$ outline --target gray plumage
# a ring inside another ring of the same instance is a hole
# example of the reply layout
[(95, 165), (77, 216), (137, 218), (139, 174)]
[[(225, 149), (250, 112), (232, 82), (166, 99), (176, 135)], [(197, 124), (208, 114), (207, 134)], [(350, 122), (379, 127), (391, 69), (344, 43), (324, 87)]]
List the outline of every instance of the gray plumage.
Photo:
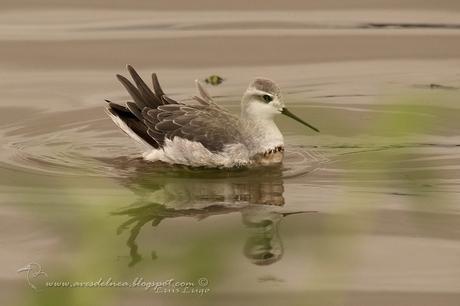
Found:
[(255, 88), (261, 91), (273, 93), (275, 95), (279, 96), (280, 94), (280, 90), (278, 86), (272, 81), (268, 79), (262, 78), (256, 78), (252, 83), (251, 85)]
[(118, 79), (127, 90), (134, 102), (127, 102), (125, 107), (109, 101), (108, 111), (120, 119), (138, 136), (144, 141), (157, 149), (163, 148), (166, 139), (172, 140), (177, 137), (200, 143), (211, 152), (221, 152), (225, 145), (237, 143), (242, 139), (241, 134), (238, 128), (238, 118), (215, 104), (203, 88), (198, 84), (201, 97), (194, 97), (201, 105), (187, 105), (174, 100), (166, 95), (159, 84), (156, 74), (152, 74), (153, 92), (145, 83), (132, 66), (128, 66), (128, 70), (135, 84), (131, 83), (127, 78), (117, 74)]
[(234, 167), (256, 165), (269, 165), (282, 163), (284, 155), (284, 139), (274, 120), (275, 115), (283, 114), (318, 132), (316, 128), (307, 123), (286, 109), (279, 87), (271, 80), (258, 78), (250, 83), (241, 100), (241, 116), (237, 117), (215, 103), (199, 82), (196, 83), (199, 95), (192, 98), (198, 103), (186, 104), (176, 101), (165, 94), (158, 81), (156, 74), (152, 74), (153, 91), (132, 67), (127, 66), (133, 82), (120, 75), (116, 76), (129, 93), (133, 101), (127, 102), (125, 107), (109, 101), (108, 114), (117, 126), (135, 140), (147, 146), (147, 150), (142, 155), (147, 160), (194, 166), (217, 167)]

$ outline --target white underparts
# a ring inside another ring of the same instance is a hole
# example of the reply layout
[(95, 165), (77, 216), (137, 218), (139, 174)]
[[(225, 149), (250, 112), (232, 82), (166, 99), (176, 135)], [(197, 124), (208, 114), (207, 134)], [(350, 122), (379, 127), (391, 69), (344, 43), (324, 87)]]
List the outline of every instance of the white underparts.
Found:
[(212, 152), (207, 149), (200, 143), (187, 140), (176, 136), (173, 140), (166, 139), (162, 149), (153, 149), (143, 154), (144, 159), (151, 161), (162, 161), (168, 163), (181, 164), (198, 167), (231, 167), (244, 166), (250, 164), (250, 159), (249, 152), (243, 144), (232, 144), (226, 145), (222, 151), (217, 153)]
[[(251, 127), (255, 137), (251, 142), (259, 145), (250, 148), (246, 145), (241, 143), (225, 145), (222, 151), (218, 152), (212, 152), (207, 149), (200, 143), (181, 138), (176, 136), (172, 139), (166, 139), (163, 147), (159, 149), (154, 148), (131, 130), (123, 120), (107, 111), (110, 117), (118, 127), (137, 142), (142, 145), (147, 149), (143, 156), (144, 159), (150, 161), (160, 161), (172, 164), (179, 164), (197, 167), (203, 167), (226, 168), (246, 166), (253, 164), (265, 165), (275, 163), (281, 163), (283, 156), (283, 152), (270, 152), (272, 149), (283, 145), (282, 137), (275, 125), (264, 125), (265, 133), (261, 131), (255, 132), (259, 129), (254, 126)], [(267, 128), (269, 131), (269, 137), (265, 138), (262, 135), (267, 133)]]

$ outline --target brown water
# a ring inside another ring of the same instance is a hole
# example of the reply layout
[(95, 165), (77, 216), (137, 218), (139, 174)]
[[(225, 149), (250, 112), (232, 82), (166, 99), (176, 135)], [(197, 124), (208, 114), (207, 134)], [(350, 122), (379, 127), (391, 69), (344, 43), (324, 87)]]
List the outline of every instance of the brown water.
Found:
[[(48, 1), (0, 2), (0, 108), (1, 143), (0, 160), (0, 301), (2, 305), (255, 305), (457, 305), (460, 298), (460, 136), (460, 4), (456, 1), (357, 1), (287, 2), (269, 1), (245, 7), (245, 2), (194, 1), (197, 6), (177, 1), (95, 4), (89, 1), (61, 3)], [(119, 131), (104, 114), (104, 98), (121, 102), (127, 95), (114, 77), (129, 62), (146, 77), (155, 70), (167, 92), (178, 99), (195, 95), (194, 79), (219, 74), (226, 80), (220, 85), (208, 89), (219, 103), (238, 113), (240, 96), (253, 76), (266, 76), (279, 82), (290, 110), (322, 130), (319, 136), (285, 117), (277, 120), (288, 144), (286, 161), (282, 168), (255, 170), (216, 171), (152, 165), (141, 161), (138, 146)], [(173, 280), (193, 283), (195, 289), (210, 289), (205, 293), (162, 293), (140, 288), (46, 288), (46, 281), (82, 282), (103, 279), (132, 282), (137, 276), (149, 281)], [(28, 278), (41, 292), (36, 292), (26, 280), (26, 273), (16, 271), (30, 263), (39, 263), (47, 274)]]

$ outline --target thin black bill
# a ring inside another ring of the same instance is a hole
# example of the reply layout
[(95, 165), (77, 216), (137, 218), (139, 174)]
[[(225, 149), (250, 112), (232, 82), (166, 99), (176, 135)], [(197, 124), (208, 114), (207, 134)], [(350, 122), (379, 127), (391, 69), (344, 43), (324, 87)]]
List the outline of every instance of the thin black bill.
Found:
[(283, 108), (281, 113), (299, 122), (317, 132), (321, 132), (318, 129), (311, 125), (307, 123), (292, 113), (286, 108)]

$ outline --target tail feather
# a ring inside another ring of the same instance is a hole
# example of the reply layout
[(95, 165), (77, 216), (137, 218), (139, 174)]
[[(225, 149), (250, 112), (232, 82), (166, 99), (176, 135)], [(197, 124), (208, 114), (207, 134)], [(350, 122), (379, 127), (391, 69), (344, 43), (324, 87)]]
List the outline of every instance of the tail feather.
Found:
[(155, 95), (152, 91), (141, 78), (134, 68), (132, 66), (128, 65), (127, 67), (130, 74), (135, 83), (140, 94), (143, 98), (145, 104), (150, 107), (155, 108), (162, 104), (160, 98)]
[(160, 98), (161, 99), (165, 94), (161, 87), (156, 74), (154, 73), (152, 73), (152, 80), (153, 86), (156, 96)]
[(107, 100), (108, 105), (107, 112), (114, 122), (128, 135), (138, 141), (156, 148), (161, 148), (164, 143), (164, 134), (159, 132), (154, 129), (150, 129), (145, 123), (145, 119), (142, 114), (144, 110), (157, 109), (160, 105), (178, 104), (178, 102), (166, 96), (161, 86), (155, 73), (152, 74), (153, 91), (147, 85), (132, 66), (126, 65), (134, 84), (125, 77), (121, 75), (117, 74), (117, 78), (126, 89), (132, 98), (134, 102), (127, 102), (125, 107)]
[[(122, 106), (112, 103), (112, 106), (110, 103), (107, 111), (112, 120), (129, 136), (142, 143), (151, 146), (155, 148), (159, 148), (161, 147), (160, 143), (149, 135), (147, 131), (148, 130), (147, 126), (134, 115), (126, 108), (123, 110), (120, 108), (124, 106)], [(118, 106), (114, 107), (113, 108), (113, 104)]]
[(142, 109), (148, 105), (145, 103), (144, 99), (136, 87), (127, 79), (124, 76), (117, 74), (118, 79), (126, 89), (137, 105)]
[(117, 74), (117, 78), (126, 89), (141, 111), (144, 107), (156, 108), (161, 105), (170, 104), (178, 104), (178, 102), (171, 99), (166, 99), (165, 94), (160, 85), (157, 77), (155, 73), (152, 74), (152, 79), (154, 92), (149, 88), (136, 71), (132, 66), (128, 65), (127, 64), (127, 68), (135, 84), (131, 83), (128, 79), (121, 75)]

